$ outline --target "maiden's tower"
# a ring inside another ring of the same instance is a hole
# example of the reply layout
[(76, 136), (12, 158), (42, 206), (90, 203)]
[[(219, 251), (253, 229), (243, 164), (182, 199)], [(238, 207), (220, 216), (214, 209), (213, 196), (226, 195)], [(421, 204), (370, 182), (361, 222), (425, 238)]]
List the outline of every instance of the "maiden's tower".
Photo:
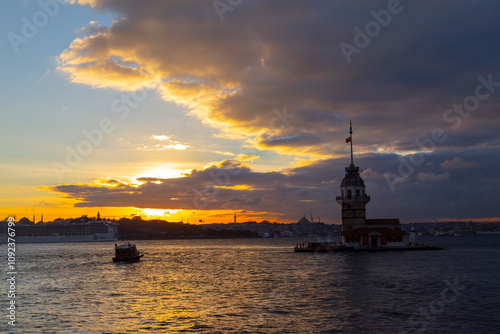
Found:
[(345, 141), (351, 145), (351, 160), (349, 165), (345, 169), (345, 175), (340, 186), (340, 195), (336, 196), (336, 200), (341, 206), (341, 211), (342, 225), (341, 234), (342, 242), (340, 243), (329, 241), (318, 241), (318, 240), (297, 245), (294, 249), (295, 252), (339, 252), (362, 251), (377, 251), (392, 250), (396, 251), (405, 250), (439, 250), (443, 248), (424, 245), (420, 245), (415, 241), (416, 234), (413, 232), (413, 239), (410, 244), (405, 244), (404, 239), (406, 232), (402, 230), (400, 222), (398, 218), (383, 219), (366, 219), (366, 205), (370, 202), (370, 197), (366, 192), (364, 181), (361, 177), (359, 167), (354, 164), (353, 157), (353, 148), (352, 125), (350, 125), (350, 135)]
[(351, 163), (345, 168), (346, 174), (340, 186), (340, 196), (335, 197), (337, 201), (341, 206), (342, 230), (341, 234), (343, 243), (350, 246), (368, 248), (395, 247), (404, 246), (403, 236), (407, 233), (401, 230), (401, 225), (399, 219), (366, 219), (366, 205), (370, 200), (370, 196), (366, 194), (364, 182), (359, 173), (359, 167), (354, 164), (353, 159), (353, 151), (352, 124), (350, 124), (350, 136), (345, 140), (351, 145)]

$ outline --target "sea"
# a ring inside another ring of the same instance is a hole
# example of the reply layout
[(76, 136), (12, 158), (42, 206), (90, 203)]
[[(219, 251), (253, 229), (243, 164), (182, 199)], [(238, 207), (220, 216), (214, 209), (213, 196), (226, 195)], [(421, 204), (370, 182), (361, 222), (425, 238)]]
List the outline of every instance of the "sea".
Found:
[[(9, 279), (7, 244), (0, 245), (0, 267), (2, 277), (0, 302), (1, 328), (4, 333), (262, 333), (500, 333), (500, 235), (472, 235), (451, 237), (420, 237), (420, 241), (445, 248), (440, 251), (379, 252), (310, 254), (293, 252), (294, 245), (311, 240), (290, 238), (250, 239), (132, 241), (145, 255), (140, 262), (125, 264), (113, 263), (114, 242), (91, 243), (16, 244), (15, 252), (15, 282)], [(9, 291), (14, 286), (15, 297), (9, 298)], [(12, 299), (15, 303), (14, 318), (12, 323)]]

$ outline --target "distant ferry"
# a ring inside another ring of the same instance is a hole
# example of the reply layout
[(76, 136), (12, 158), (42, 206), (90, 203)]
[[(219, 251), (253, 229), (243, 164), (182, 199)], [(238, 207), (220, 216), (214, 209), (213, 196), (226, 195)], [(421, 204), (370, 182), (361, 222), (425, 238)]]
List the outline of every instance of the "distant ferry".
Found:
[[(15, 240), (19, 243), (51, 243), (74, 242), (89, 242), (116, 241), (118, 238), (118, 230), (116, 225), (112, 222), (103, 220), (101, 221), (77, 222), (67, 223), (54, 222), (34, 224), (24, 224), (19, 222), (15, 224)], [(7, 228), (5, 224), (0, 234), (0, 239), (7, 242)]]

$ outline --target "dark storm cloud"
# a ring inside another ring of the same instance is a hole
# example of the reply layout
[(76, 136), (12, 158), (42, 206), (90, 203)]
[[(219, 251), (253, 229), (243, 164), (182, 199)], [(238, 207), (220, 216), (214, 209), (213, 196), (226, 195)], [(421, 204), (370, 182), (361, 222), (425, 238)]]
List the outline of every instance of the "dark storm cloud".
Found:
[[(463, 103), (464, 98), (473, 94), (480, 75), (492, 74), (495, 82), (500, 81), (498, 39), (500, 27), (495, 13), (500, 12), (500, 3), (487, 1), (400, 2), (390, 17), (382, 17), (396, 1), (247, 1), (226, 12), (222, 23), (211, 1), (103, 1), (80, 1), (90, 3), (96, 8), (119, 13), (124, 16), (105, 32), (101, 29), (94, 37), (76, 41), (61, 56), (61, 69), (69, 74), (73, 81), (100, 87), (128, 89), (159, 80), (164, 83), (159, 88), (165, 99), (181, 103), (214, 126), (229, 126), (236, 131), (244, 130), (249, 136), (271, 131), (278, 141), (285, 136), (314, 132), (321, 143), (331, 143), (334, 135), (345, 132), (347, 120), (352, 119), (357, 130), (365, 134), (356, 144), (370, 146), (376, 136), (378, 146), (389, 148), (396, 141), (410, 141), (434, 128), (449, 125), (443, 121), (443, 113), (455, 103)], [(468, 126), (474, 128), (498, 122), (498, 92), (493, 92), (467, 120)], [(365, 47), (358, 47), (349, 64), (339, 45), (343, 42), (356, 47), (356, 27), (364, 32), (376, 16), (386, 21)], [(278, 130), (270, 128), (271, 110), (287, 106), (290, 113), (299, 116)], [(317, 141), (290, 141), (292, 151), (299, 145), (316, 153)], [(458, 134), (468, 133), (468, 129), (463, 127), (453, 130)], [(458, 144), (465, 147), (475, 144), (465, 139)], [(286, 153), (287, 144), (275, 148)], [(331, 147), (322, 154), (335, 153), (335, 148)], [(134, 64), (132, 68), (125, 67), (125, 63)], [(333, 121), (329, 115), (337, 115)]]

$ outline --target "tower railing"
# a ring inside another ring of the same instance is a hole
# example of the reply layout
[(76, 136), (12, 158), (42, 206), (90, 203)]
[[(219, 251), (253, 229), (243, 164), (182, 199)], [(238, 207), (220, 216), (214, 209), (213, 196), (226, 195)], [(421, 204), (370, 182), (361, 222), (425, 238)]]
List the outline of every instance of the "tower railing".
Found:
[(359, 199), (370, 199), (370, 196), (365, 194), (366, 195), (362, 195), (356, 196), (357, 195), (345, 196), (336, 196), (336, 200), (342, 200)]

